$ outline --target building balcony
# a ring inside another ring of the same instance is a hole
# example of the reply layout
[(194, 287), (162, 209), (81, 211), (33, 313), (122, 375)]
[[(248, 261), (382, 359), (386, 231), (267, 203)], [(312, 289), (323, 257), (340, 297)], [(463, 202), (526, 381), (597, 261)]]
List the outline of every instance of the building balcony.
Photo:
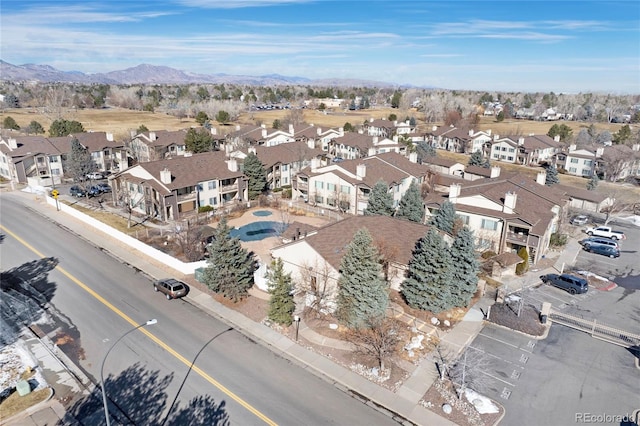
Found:
[(308, 184), (308, 182), (299, 180), (297, 180), (296, 187), (298, 190), (307, 191), (309, 187)]
[(194, 190), (194, 192), (187, 194), (177, 195), (177, 197), (176, 198), (178, 203), (184, 202), (187, 201), (192, 201), (196, 199), (197, 194)]
[(223, 185), (219, 186), (219, 192), (222, 193), (236, 192), (239, 190), (238, 185), (239, 184), (233, 183), (235, 184), (227, 185)]
[(522, 246), (531, 247), (537, 247), (539, 243), (539, 237), (522, 232), (507, 231), (506, 236), (506, 243), (514, 243)]

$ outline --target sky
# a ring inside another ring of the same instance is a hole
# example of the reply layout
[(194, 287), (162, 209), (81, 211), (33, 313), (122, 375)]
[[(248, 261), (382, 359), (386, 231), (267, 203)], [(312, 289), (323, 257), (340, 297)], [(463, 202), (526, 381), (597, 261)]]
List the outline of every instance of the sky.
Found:
[(162, 65), (193, 73), (261, 76), (273, 74), (313, 79), (340, 78), (378, 81), (396, 84), (459, 90), (572, 93), (599, 92), (618, 94), (640, 94), (640, 2), (631, 0), (607, 1), (512, 1), (348, 0), (92, 0), (37, 1), (2, 0), (0, 7), (0, 59), (15, 65), (46, 64), (64, 71), (79, 71), (90, 74), (126, 69), (141, 64)]

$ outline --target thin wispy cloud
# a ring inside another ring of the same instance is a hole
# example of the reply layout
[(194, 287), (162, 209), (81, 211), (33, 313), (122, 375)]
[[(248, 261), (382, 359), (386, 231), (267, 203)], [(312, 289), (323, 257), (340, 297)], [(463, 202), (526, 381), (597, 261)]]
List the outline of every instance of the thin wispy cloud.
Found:
[[(639, 2), (620, 2), (615, 9), (605, 2), (585, 0), (578, 3), (539, 0), (533, 9), (530, 2), (463, 2), (436, 0), (427, 2), (411, 0), (380, 1), (240, 0), (167, 0), (157, 2), (136, 0), (97, 2), (77, 0), (47, 0), (39, 4), (14, 0), (3, 2), (0, 26), (3, 60), (13, 64), (38, 63), (91, 73), (117, 70), (145, 63), (169, 66), (191, 72), (253, 75), (274, 73), (314, 78), (358, 78), (403, 84), (430, 85), (440, 82), (440, 87), (470, 87), (476, 84), (483, 90), (499, 87), (510, 87), (515, 90), (591, 91), (635, 87), (640, 94), (640, 53), (634, 48), (640, 41)], [(578, 56), (568, 59), (567, 52)]]

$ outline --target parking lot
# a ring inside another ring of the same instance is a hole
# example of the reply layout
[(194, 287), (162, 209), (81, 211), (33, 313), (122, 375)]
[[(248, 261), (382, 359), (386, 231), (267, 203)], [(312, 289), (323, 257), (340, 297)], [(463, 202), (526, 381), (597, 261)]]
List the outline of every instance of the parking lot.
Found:
[[(614, 416), (633, 416), (634, 411), (640, 409), (640, 369), (636, 368), (637, 354), (626, 348), (596, 339), (585, 333), (557, 324), (552, 324), (546, 337), (539, 339), (488, 323), (466, 349), (477, 360), (480, 353), (482, 368), (473, 373), (480, 377), (481, 393), (502, 404), (507, 409), (503, 424), (537, 425), (544, 424), (575, 424), (580, 415), (596, 413)], [(550, 302), (555, 310), (635, 333), (640, 333), (640, 229), (635, 226), (614, 224), (614, 228), (623, 230), (628, 238), (620, 243), (621, 256), (614, 259), (582, 251), (577, 254), (575, 267), (567, 266), (567, 271), (584, 270), (613, 280), (619, 286), (606, 291), (590, 287), (588, 293), (572, 295), (566, 291), (540, 282), (531, 277), (524, 290), (517, 293), (527, 305), (541, 307), (543, 302)], [(633, 424), (619, 421), (614, 424)]]

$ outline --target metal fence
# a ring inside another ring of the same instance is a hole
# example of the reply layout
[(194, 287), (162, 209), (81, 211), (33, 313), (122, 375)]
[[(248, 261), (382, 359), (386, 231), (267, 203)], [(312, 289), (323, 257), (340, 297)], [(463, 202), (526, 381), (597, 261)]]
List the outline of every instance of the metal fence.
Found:
[(595, 320), (589, 320), (559, 312), (552, 309), (550, 312), (549, 317), (552, 321), (590, 334), (592, 337), (601, 339), (620, 346), (627, 347), (640, 346), (640, 335), (636, 334), (600, 323)]

